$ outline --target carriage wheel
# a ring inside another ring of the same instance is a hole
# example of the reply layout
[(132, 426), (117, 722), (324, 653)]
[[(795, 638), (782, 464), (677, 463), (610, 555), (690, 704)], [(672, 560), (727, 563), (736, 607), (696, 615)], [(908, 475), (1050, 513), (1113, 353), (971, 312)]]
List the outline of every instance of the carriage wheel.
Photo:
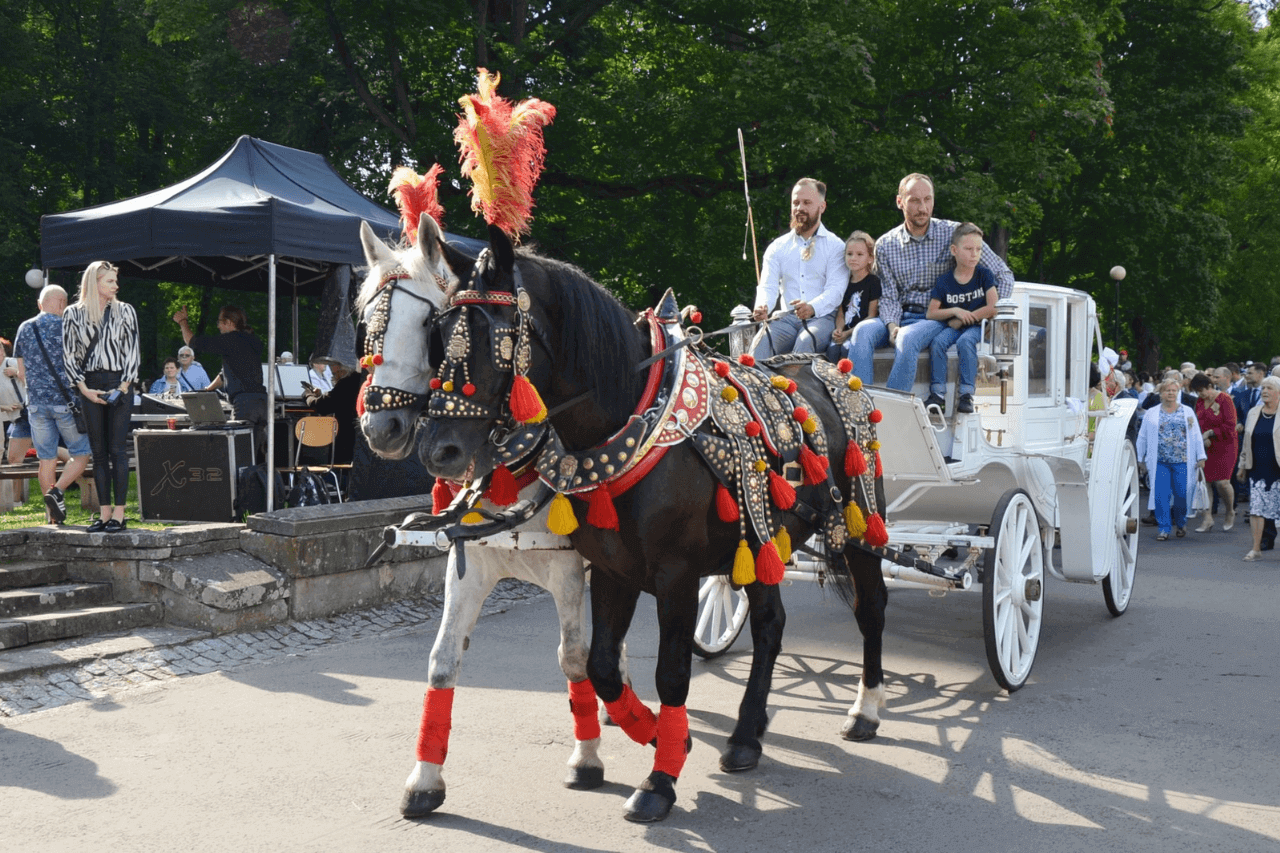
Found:
[(990, 529), (995, 540), (994, 546), (987, 551), (983, 575), (983, 616), (987, 658), (996, 681), (1009, 692), (1014, 692), (1025, 683), (1034, 662), (1042, 620), (1044, 579), (1044, 553), (1038, 517), (1027, 493), (1021, 489), (1013, 489), (1003, 495), (994, 512)]
[(699, 590), (698, 618), (694, 638), (694, 652), (705, 659), (713, 659), (727, 652), (739, 635), (747, 619), (749, 604), (744, 589), (734, 589), (726, 575), (714, 575), (703, 578)]
[(1139, 481), (1135, 451), (1132, 444), (1126, 440), (1121, 451), (1112, 501), (1111, 517), (1115, 520), (1113, 546), (1114, 552), (1109, 573), (1103, 580), (1103, 592), (1107, 608), (1115, 616), (1124, 615), (1132, 596), (1136, 570), (1140, 505)]

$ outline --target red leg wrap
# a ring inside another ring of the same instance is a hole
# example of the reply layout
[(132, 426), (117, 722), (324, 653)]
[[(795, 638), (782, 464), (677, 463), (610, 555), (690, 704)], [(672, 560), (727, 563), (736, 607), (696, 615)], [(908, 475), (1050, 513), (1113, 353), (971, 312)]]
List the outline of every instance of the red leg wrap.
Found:
[(578, 682), (568, 681), (571, 711), (574, 721), (574, 736), (577, 741), (591, 740), (601, 736), (601, 730), (597, 713), (597, 697), (589, 680), (585, 679)]
[(416, 760), (443, 765), (447, 754), (449, 734), (451, 727), (451, 716), (454, 693), (454, 688), (443, 689), (429, 688), (425, 698), (423, 715), (419, 731), (416, 750)]
[(611, 719), (634, 741), (641, 744), (648, 744), (654, 740), (657, 730), (657, 722), (655, 716), (638, 698), (629, 685), (624, 685), (622, 695), (615, 702), (606, 702), (605, 707)]
[(661, 706), (657, 722), (657, 734), (658, 740), (653, 769), (678, 778), (686, 760), (687, 754), (686, 748), (689, 731), (686, 706)]

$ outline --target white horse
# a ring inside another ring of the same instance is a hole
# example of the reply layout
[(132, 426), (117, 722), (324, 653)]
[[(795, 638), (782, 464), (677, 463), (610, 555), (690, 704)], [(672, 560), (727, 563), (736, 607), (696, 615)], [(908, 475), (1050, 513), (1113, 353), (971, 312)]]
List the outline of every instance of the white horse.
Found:
[[(564, 784), (577, 790), (602, 786), (605, 774), (599, 754), (600, 720), (596, 696), (587, 677), (588, 645), (584, 562), (565, 537), (554, 536), (546, 530), (547, 509), (503, 536), (467, 542), (465, 576), (457, 576), (457, 549), (450, 549), (446, 568), (444, 614), (430, 657), (427, 691), (416, 750), (417, 763), (407, 780), (400, 811), (409, 818), (429, 814), (442, 804), (447, 790), (442, 771), (447, 750), (453, 695), (463, 654), (484, 602), (498, 580), (510, 577), (533, 583), (552, 593), (560, 621), (559, 663), (569, 683), (575, 742)], [(362, 222), (361, 237), (370, 270), (357, 295), (357, 308), (365, 319), (368, 352), (381, 354), (371, 388), (363, 391), (367, 405), (360, 424), (372, 450), (387, 458), (403, 458), (415, 448), (415, 430), (429, 393), (429, 314), (441, 310), (472, 262), (445, 242), (443, 232), (429, 215), (420, 217), (417, 246), (392, 250)], [(523, 498), (531, 497), (538, 487), (536, 481), (521, 492)]]

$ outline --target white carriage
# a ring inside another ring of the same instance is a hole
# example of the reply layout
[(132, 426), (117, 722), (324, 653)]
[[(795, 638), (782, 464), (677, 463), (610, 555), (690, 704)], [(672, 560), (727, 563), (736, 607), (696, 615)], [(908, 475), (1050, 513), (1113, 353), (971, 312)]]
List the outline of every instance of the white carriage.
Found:
[[(1106, 606), (1116, 617), (1126, 612), (1133, 587), (1138, 545), (1139, 483), (1136, 454), (1125, 433), (1137, 401), (1114, 399), (1104, 411), (1087, 412), (1089, 367), (1094, 352), (1103, 349), (1093, 299), (1084, 292), (1042, 284), (1016, 283), (1010, 298), (1000, 301), (996, 318), (986, 322), (973, 413), (944, 419), (939, 409), (926, 410), (921, 400), (928, 394), (929, 364), (927, 348), (920, 358), (914, 395), (881, 388), (892, 364), (892, 351), (877, 353), (875, 385), (867, 388), (884, 417), (879, 427), (890, 553), (898, 559), (882, 562), (886, 580), (949, 590), (981, 585), (987, 658), (998, 684), (1012, 692), (1024, 684), (1034, 663), (1042, 623), (1046, 572), (1066, 581), (1102, 584)], [(702, 582), (695, 650), (705, 658), (722, 654), (732, 645), (747, 617), (746, 597), (723, 576), (712, 576)], [(820, 580), (824, 562), (798, 551), (785, 576), (791, 580)], [(952, 355), (947, 410), (954, 406), (956, 363)], [(1093, 441), (1087, 436), (1092, 418), (1096, 418)]]

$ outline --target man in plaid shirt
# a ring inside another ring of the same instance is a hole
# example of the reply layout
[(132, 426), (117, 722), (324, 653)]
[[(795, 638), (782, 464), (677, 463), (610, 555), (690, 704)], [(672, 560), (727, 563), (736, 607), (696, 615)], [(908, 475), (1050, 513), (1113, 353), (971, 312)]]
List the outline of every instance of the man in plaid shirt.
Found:
[[(878, 317), (862, 321), (854, 330), (850, 348), (855, 374), (868, 384), (873, 382), (873, 358), (875, 349), (892, 344), (896, 350), (895, 361), (887, 385), (891, 389), (910, 391), (915, 378), (919, 353), (928, 345), (944, 325), (926, 318), (930, 294), (939, 276), (951, 267), (950, 241), (958, 222), (933, 218), (934, 191), (931, 179), (923, 174), (914, 173), (902, 178), (895, 203), (904, 214), (904, 223), (881, 236), (876, 243), (876, 262), (882, 287)], [(999, 298), (1011, 296), (1013, 275), (1005, 262), (984, 241), (980, 263), (995, 274)]]

